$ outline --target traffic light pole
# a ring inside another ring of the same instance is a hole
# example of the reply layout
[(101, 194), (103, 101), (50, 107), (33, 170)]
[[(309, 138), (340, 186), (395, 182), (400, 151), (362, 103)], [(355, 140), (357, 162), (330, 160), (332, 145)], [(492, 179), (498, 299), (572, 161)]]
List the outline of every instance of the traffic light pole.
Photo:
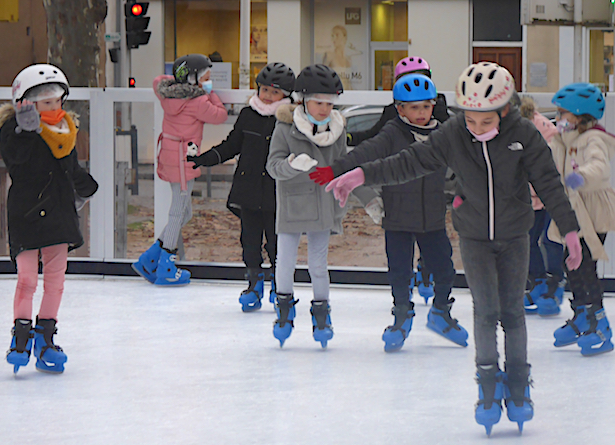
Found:
[(250, 13), (250, 0), (241, 0), (240, 7), (240, 49), (239, 72), (239, 89), (250, 89)]

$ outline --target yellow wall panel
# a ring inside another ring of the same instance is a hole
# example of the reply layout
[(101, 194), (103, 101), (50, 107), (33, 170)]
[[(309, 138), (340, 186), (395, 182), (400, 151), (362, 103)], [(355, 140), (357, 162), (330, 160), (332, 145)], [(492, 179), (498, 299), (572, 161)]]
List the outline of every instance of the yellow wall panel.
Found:
[(0, 21), (18, 22), (19, 17), (19, 0), (0, 0)]

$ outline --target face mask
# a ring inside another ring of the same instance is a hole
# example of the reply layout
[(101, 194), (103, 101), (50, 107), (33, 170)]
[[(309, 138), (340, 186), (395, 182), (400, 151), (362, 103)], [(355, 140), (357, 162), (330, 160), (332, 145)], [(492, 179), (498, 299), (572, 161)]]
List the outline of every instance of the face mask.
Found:
[(63, 109), (59, 108), (59, 109), (51, 111), (44, 111), (40, 112), (41, 120), (45, 123), (49, 125), (56, 125), (65, 117), (66, 113)]
[(331, 120), (331, 116), (330, 115), (325, 119), (322, 121), (317, 121), (308, 111), (306, 106), (305, 108), (305, 112), (308, 119), (312, 124), (317, 125), (324, 125), (328, 124)]
[(556, 125), (557, 131), (561, 134), (572, 131), (576, 129), (576, 125), (571, 123), (564, 118), (557, 121)]
[(467, 127), (468, 130), (472, 135), (475, 139), (481, 142), (485, 142), (489, 141), (493, 139), (499, 134), (499, 130), (498, 127), (494, 127), (494, 128), (485, 133), (478, 135), (473, 132), (468, 128)]
[(213, 81), (209, 80), (202, 83), (202, 89), (208, 94), (210, 94), (213, 89)]

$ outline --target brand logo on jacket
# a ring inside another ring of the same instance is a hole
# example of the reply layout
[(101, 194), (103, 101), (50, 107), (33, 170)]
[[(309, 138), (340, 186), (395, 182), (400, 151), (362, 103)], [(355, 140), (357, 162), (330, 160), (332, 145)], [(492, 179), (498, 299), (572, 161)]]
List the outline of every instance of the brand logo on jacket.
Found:
[(509, 150), (514, 151), (519, 151), (523, 150), (523, 145), (519, 142), (512, 142), (508, 147)]

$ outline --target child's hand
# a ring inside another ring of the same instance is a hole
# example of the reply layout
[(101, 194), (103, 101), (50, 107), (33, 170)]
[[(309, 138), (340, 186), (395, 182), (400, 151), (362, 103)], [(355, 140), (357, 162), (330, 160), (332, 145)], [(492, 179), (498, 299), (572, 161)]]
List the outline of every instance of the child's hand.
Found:
[(569, 252), (569, 254), (565, 261), (566, 265), (569, 270), (574, 270), (578, 269), (581, 263), (583, 258), (581, 245), (579, 239), (578, 234), (575, 230), (574, 232), (570, 232), (565, 235), (566, 246)]
[(18, 125), (15, 130), (18, 135), (22, 131), (26, 131), (30, 132), (35, 131), (39, 134), (42, 130), (40, 127), (40, 116), (36, 108), (35, 104), (26, 100), (16, 103), (16, 120)]
[(365, 183), (365, 176), (363, 170), (359, 167), (358, 167), (332, 180), (326, 188), (326, 192), (333, 191), (335, 198), (339, 201), (340, 207), (344, 207), (350, 193), (357, 187)]
[(383, 201), (381, 197), (375, 197), (365, 206), (365, 210), (367, 214), (371, 217), (375, 224), (379, 225), (382, 223), (382, 219), (385, 215)]
[(324, 185), (330, 182), (334, 178), (334, 174), (332, 169), (329, 165), (328, 167), (316, 167), (316, 171), (309, 174), (310, 179), (311, 179), (316, 183), (320, 185)]
[(287, 159), (291, 167), (297, 170), (305, 172), (309, 171), (313, 167), (319, 163), (310, 157), (310, 156), (304, 153), (300, 154), (299, 156), (295, 156), (292, 152)]

